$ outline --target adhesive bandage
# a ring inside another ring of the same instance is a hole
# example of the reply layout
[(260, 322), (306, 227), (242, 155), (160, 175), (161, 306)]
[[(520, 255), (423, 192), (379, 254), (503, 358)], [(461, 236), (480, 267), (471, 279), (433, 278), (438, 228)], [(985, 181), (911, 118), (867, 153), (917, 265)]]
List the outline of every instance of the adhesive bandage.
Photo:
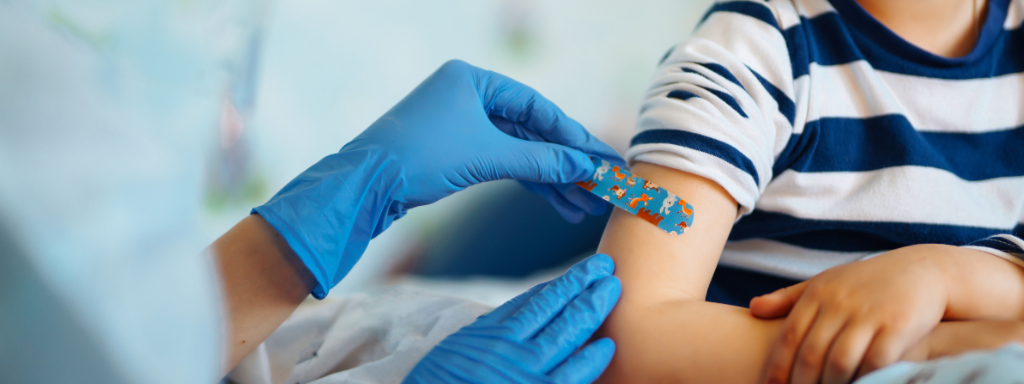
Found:
[(686, 228), (692, 225), (694, 216), (693, 207), (684, 200), (655, 184), (633, 175), (628, 171), (599, 158), (591, 157), (594, 162), (596, 170), (591, 179), (575, 183), (583, 188), (624, 210), (649, 222), (673, 236), (683, 234)]

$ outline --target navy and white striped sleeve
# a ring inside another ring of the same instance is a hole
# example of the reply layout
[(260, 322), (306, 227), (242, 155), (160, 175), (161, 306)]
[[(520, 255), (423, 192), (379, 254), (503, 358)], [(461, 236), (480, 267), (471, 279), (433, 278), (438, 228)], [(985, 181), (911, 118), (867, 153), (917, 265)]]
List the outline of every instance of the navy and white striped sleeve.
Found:
[(641, 108), (637, 132), (626, 155), (628, 162), (647, 162), (702, 176), (718, 183), (739, 203), (741, 214), (748, 214), (771, 178), (775, 156), (782, 151), (792, 132), (797, 107), (794, 102), (795, 89), (789, 51), (774, 8), (764, 1), (730, 1), (716, 3), (708, 12), (691, 38), (675, 46), (665, 57), (659, 67)]
[(964, 247), (986, 252), (1009, 261), (1021, 267), (1024, 267), (1024, 240), (1018, 237), (1007, 234), (1000, 234), (970, 243)]

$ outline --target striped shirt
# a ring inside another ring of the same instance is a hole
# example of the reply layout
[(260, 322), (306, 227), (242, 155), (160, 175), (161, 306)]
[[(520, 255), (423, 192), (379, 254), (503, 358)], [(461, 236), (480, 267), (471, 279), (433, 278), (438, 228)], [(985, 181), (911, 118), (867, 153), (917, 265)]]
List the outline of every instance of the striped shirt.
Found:
[(647, 162), (703, 176), (720, 184), (740, 205), (740, 215), (721, 258), (721, 264), (804, 280), (830, 267), (908, 245), (934, 243), (974, 247), (1024, 266), (1024, 108), (1024, 0), (990, 0), (976, 48), (963, 58), (944, 58), (927, 52), (903, 40), (871, 16), (853, 0), (720, 1), (710, 9), (691, 38), (677, 45), (664, 56), (643, 104), (627, 160)]

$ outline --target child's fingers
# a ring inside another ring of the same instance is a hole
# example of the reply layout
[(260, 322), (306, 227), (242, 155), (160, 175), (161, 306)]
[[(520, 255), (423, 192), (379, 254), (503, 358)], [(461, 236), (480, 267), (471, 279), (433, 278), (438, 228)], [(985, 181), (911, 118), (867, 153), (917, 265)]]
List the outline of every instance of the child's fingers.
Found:
[(883, 328), (874, 338), (865, 355), (857, 374), (857, 378), (895, 363), (907, 348), (902, 346), (903, 338), (900, 334), (906, 332), (894, 332)]
[(771, 319), (786, 316), (790, 311), (802, 295), (806, 288), (809, 281), (805, 281), (794, 285), (783, 288), (771, 293), (753, 298), (750, 303), (751, 312), (754, 316), (765, 319)]
[(817, 303), (812, 303), (806, 300), (797, 302), (791, 313), (784, 322), (779, 338), (773, 347), (769, 357), (763, 382), (769, 384), (785, 384), (789, 383), (791, 372), (796, 354), (808, 330), (818, 316), (820, 308)]
[(844, 313), (839, 313), (822, 309), (804, 338), (796, 356), (790, 383), (795, 384), (815, 384), (819, 383), (829, 349), (837, 335), (846, 324), (847, 318)]
[(822, 384), (844, 384), (852, 382), (854, 376), (873, 338), (877, 331), (876, 327), (861, 325), (853, 321), (844, 328), (834, 342), (824, 364), (824, 371), (822, 377)]

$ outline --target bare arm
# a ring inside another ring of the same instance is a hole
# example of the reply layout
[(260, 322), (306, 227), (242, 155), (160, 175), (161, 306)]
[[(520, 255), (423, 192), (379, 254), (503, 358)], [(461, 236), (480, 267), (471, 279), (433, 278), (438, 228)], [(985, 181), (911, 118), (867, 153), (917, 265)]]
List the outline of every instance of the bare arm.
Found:
[(944, 319), (951, 320), (1024, 320), (1024, 269), (1010, 262), (984, 252), (964, 248), (942, 245), (920, 245), (915, 247), (924, 247), (931, 260), (938, 265), (946, 281), (946, 287), (949, 296)]
[(652, 302), (660, 303), (687, 299), (704, 300), (708, 286), (729, 233), (737, 216), (737, 205), (725, 190), (710, 180), (691, 174), (647, 163), (638, 163), (632, 168), (633, 173), (657, 184), (690, 203), (694, 208), (694, 223), (682, 236), (671, 236), (646, 221), (617, 209), (606, 228), (598, 251), (609, 255), (616, 261), (616, 273), (630, 292), (624, 292), (623, 301)]
[(706, 292), (720, 255), (737, 214), (737, 205), (723, 189), (715, 183), (701, 177), (655, 165), (640, 163), (633, 167), (632, 172), (669, 190), (694, 206), (694, 224), (681, 236), (670, 236), (643, 220), (618, 210), (612, 215), (598, 251), (609, 255), (616, 261), (616, 273), (623, 285), (622, 298), (602, 330), (616, 341), (618, 349), (614, 360), (602, 379), (606, 382), (687, 382), (750, 383), (756, 380), (781, 322), (757, 320), (744, 308), (704, 302)]
[(315, 281), (288, 245), (272, 227), (258, 215), (253, 214), (245, 218), (211, 245), (210, 250), (218, 265), (227, 320), (228, 342), (226, 350), (225, 373), (230, 370), (249, 354), (286, 320), (309, 294)]
[(1010, 342), (1024, 343), (1024, 322), (1018, 321), (996, 320), (985, 320), (981, 321), (953, 321), (940, 323), (928, 336), (903, 356), (900, 360), (913, 361), (920, 361), (956, 355), (971, 351), (996, 349)]
[[(603, 382), (685, 382), (752, 383), (758, 380), (771, 348), (781, 332), (782, 319), (769, 321), (756, 319), (746, 309), (702, 301), (736, 214), (736, 205), (724, 190), (708, 179), (654, 165), (641, 163), (633, 167), (633, 172), (664, 187), (690, 202), (695, 208), (695, 223), (683, 236), (670, 237), (648, 223), (624, 212), (615, 211), (598, 249), (616, 260), (616, 272), (623, 284), (622, 299), (605, 324), (603, 332), (615, 340), (618, 348), (615, 359), (602, 378)], [(953, 247), (957, 254), (942, 252), (945, 246), (933, 246), (931, 254), (942, 260), (941, 267), (947, 274), (947, 283), (951, 288), (948, 318), (1008, 319), (1020, 314), (1022, 270), (1011, 263), (982, 253)], [(942, 322), (903, 359), (923, 360), (979, 349), (996, 347), (1010, 341), (1023, 341), (1024, 323), (1011, 321), (995, 322)], [(971, 338), (970, 334), (982, 331), (988, 336)]]

